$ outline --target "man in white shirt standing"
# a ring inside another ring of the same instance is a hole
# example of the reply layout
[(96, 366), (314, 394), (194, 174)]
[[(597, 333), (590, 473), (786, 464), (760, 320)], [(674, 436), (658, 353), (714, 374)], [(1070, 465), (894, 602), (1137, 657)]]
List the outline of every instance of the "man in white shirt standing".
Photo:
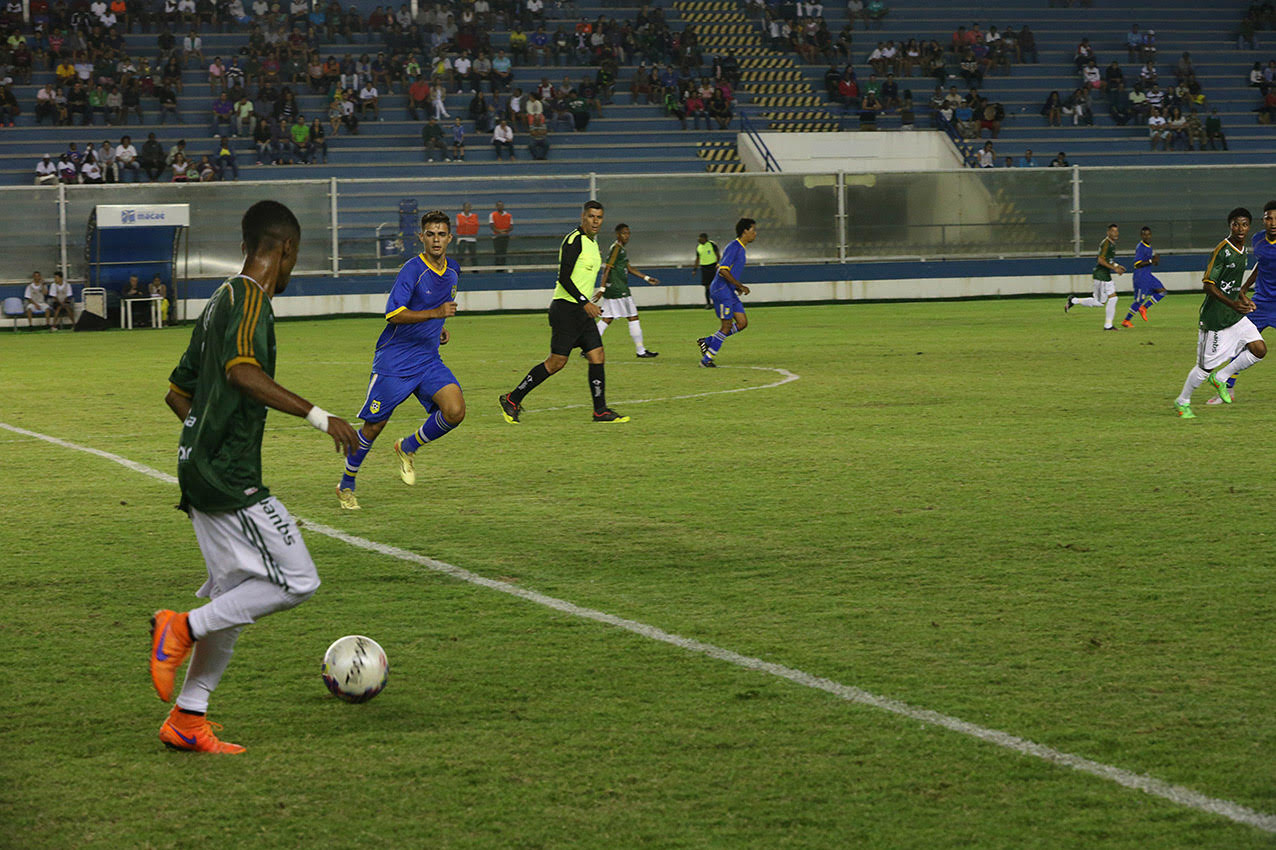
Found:
[(49, 318), (46, 289), (40, 271), (34, 271), (32, 281), (25, 289), (23, 299), (23, 304), (29, 327), (33, 328), (33, 316), (38, 313), (46, 318), (46, 325), (52, 328)]
[(47, 292), (51, 309), (51, 330), (58, 330), (61, 316), (65, 316), (69, 324), (74, 328), (75, 320), (73, 293), (71, 285), (65, 281), (61, 272), (54, 272), (54, 281)]

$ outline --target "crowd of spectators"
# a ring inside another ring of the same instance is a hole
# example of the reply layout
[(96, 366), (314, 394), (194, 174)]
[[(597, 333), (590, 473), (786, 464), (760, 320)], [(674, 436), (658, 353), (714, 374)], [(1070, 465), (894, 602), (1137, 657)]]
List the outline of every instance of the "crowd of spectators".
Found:
[(35, 185), (128, 183), (164, 181), (169, 182), (207, 182), (238, 179), (238, 161), (231, 141), (226, 136), (216, 137), (208, 153), (196, 153), (187, 149), (186, 139), (179, 139), (167, 150), (152, 131), (139, 147), (129, 135), (123, 135), (115, 145), (106, 139), (99, 145), (87, 143), (81, 148), (73, 141), (55, 158), (50, 154), (44, 154), (35, 165)]

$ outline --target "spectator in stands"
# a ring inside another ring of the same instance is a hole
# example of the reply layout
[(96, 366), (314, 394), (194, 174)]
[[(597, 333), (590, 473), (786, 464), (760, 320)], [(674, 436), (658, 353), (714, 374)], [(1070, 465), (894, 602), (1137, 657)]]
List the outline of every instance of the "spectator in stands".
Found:
[(868, 0), (864, 8), (864, 12), (866, 23), (866, 27), (870, 29), (881, 29), (882, 23), (889, 11), (884, 0)]
[(500, 161), (502, 151), (507, 151), (511, 160), (516, 158), (513, 141), (515, 133), (506, 120), (502, 119), (493, 131), (492, 142), (496, 158)]
[(54, 163), (50, 155), (46, 153), (37, 164), (35, 170), (35, 185), (55, 185), (58, 181), (58, 168), (56, 163)]
[[(217, 172), (210, 158), (206, 155), (202, 155), (199, 162), (194, 165), (194, 169), (198, 182), (213, 182), (218, 179)], [(188, 180), (190, 173), (188, 170)]]
[(866, 88), (860, 103), (859, 119), (860, 129), (875, 129), (878, 115), (883, 111), (883, 106), (876, 94), (871, 88)]
[(431, 115), (422, 129), (422, 138), (424, 151), (427, 162), (434, 162), (436, 150), (440, 159), (450, 160), (444, 138), (442, 129), (435, 118)]
[(978, 153), (977, 157), (978, 167), (983, 168), (991, 168), (995, 167), (995, 161), (996, 153), (992, 142), (988, 141)]
[(1195, 69), (1192, 61), (1190, 52), (1184, 51), (1175, 66), (1175, 73), (1176, 81), (1182, 83), (1195, 78)]
[(60, 155), (57, 165), (58, 174), (60, 182), (64, 184), (77, 184), (79, 181), (79, 167), (71, 157), (69, 152), (64, 152)]
[(1151, 107), (1147, 124), (1149, 131), (1150, 149), (1154, 151), (1159, 143), (1162, 149), (1166, 151), (1169, 135), (1166, 119), (1162, 115), (1160, 109), (1156, 107)]
[(465, 130), (460, 118), (456, 117), (450, 133), (450, 153), (452, 161), (464, 161), (465, 157)]
[(1227, 151), (1228, 147), (1226, 139), (1222, 129), (1222, 123), (1221, 118), (1218, 114), (1217, 108), (1212, 108), (1210, 115), (1206, 118), (1205, 125), (1205, 132), (1210, 151), (1215, 150), (1215, 139), (1221, 144), (1222, 150)]
[(1177, 143), (1181, 141), (1185, 150), (1191, 150), (1191, 145), (1187, 125), (1187, 120), (1178, 106), (1174, 106), (1169, 111), (1166, 121), (1167, 149), (1174, 150)]
[(1151, 108), (1145, 91), (1141, 82), (1135, 84), (1134, 88), (1129, 94), (1129, 101), (1132, 120), (1137, 124), (1145, 124)]
[(1023, 168), (1024, 167), (1036, 167), (1037, 163), (1032, 153), (1032, 149), (1027, 149), (1024, 155), (1015, 162), (1015, 167)]
[(104, 178), (93, 147), (89, 145), (86, 151), (84, 159), (80, 167), (80, 182), (87, 184), (100, 184), (104, 183)]
[(253, 131), (253, 139), (257, 152), (256, 164), (261, 165), (265, 163), (275, 163), (278, 159), (278, 154), (271, 128), (271, 119), (265, 116), (259, 116), (256, 120), (256, 124)]
[(238, 181), (238, 166), (232, 142), (223, 134), (219, 139), (214, 166), (222, 180), (227, 179), (228, 172), (232, 180)]
[(105, 139), (96, 152), (97, 160), (105, 183), (112, 184), (118, 182), (118, 173), (115, 160), (115, 148)]
[(451, 117), (446, 108), (444, 100), (446, 94), (446, 90), (442, 84), (437, 84), (432, 86), (431, 99), (431, 106), (434, 117), (439, 120)]
[(426, 109), (430, 96), (430, 86), (423, 76), (418, 75), (408, 89), (408, 111), (412, 121), (420, 121), (419, 111)]
[(1139, 29), (1139, 25), (1136, 23), (1131, 25), (1131, 29), (1127, 34), (1126, 38), (1128, 61), (1134, 61), (1142, 56), (1143, 36)]
[(360, 118), (366, 119), (368, 110), (371, 109), (377, 120), (381, 120), (379, 112), (379, 91), (372, 82), (370, 78), (368, 78), (359, 92), (358, 99), (358, 109)]
[(1254, 62), (1247, 79), (1248, 86), (1261, 89), (1266, 88), (1267, 83), (1264, 77), (1262, 62)]
[(968, 86), (975, 87), (982, 85), (983, 77), (983, 69), (971, 49), (968, 47), (963, 49), (959, 65), (959, 73)]
[(212, 105), (212, 136), (217, 137), (223, 133), (229, 134), (233, 132), (234, 128), (233, 114), (234, 106), (230, 100), (227, 92), (222, 91)]
[(498, 50), (497, 55), (491, 62), (491, 84), (493, 92), (507, 90), (513, 82), (512, 63), (503, 50)]
[(165, 167), (166, 159), (162, 145), (157, 141), (155, 133), (151, 132), (143, 145), (139, 158), (141, 166), (150, 181), (155, 182)]
[(310, 140), (310, 128), (304, 119), (304, 115), (297, 114), (289, 128), (289, 135), (291, 143), (291, 149), (294, 161), (306, 164), (311, 163), (312, 147)]
[(705, 129), (710, 129), (710, 121), (707, 109), (707, 104), (700, 94), (698, 90), (692, 90), (684, 102), (684, 109), (692, 121), (692, 128), (697, 130), (702, 119), (705, 124)]
[(1060, 151), (1055, 158), (1048, 163), (1048, 167), (1070, 167), (1071, 163), (1067, 159), (1064, 152)]
[(157, 97), (160, 108), (160, 123), (165, 124), (169, 114), (173, 115), (178, 123), (183, 123), (181, 116), (178, 110), (177, 95), (172, 88), (163, 85), (157, 92)]
[(1073, 93), (1064, 103), (1062, 111), (1064, 115), (1071, 116), (1074, 127), (1080, 124), (1092, 126), (1094, 121), (1089, 92), (1087, 88), (1077, 88)]
[(978, 137), (982, 137), (983, 131), (988, 130), (992, 139), (999, 138), (1000, 130), (1005, 117), (1004, 106), (998, 102), (984, 104), (981, 111), (980, 116)]
[(51, 122), (56, 122), (55, 93), (54, 85), (47, 83), (37, 92), (34, 113), (37, 125), (42, 124), (47, 117)]
[(1109, 107), (1109, 115), (1113, 122), (1120, 126), (1124, 126), (1130, 122), (1132, 115), (1132, 111), (1129, 94), (1126, 90), (1123, 82), (1119, 82), (1115, 90), (1109, 92), (1107, 96)]
[(1075, 68), (1078, 71), (1085, 67), (1091, 60), (1098, 60), (1089, 42), (1089, 38), (1082, 38), (1076, 49), (1073, 59)]
[(1196, 150), (1205, 151), (1206, 134), (1198, 112), (1195, 108), (1190, 108), (1186, 118), (1186, 131), (1189, 151)]
[(1048, 96), (1039, 113), (1046, 119), (1048, 126), (1060, 126), (1063, 102), (1058, 91), (1052, 91)]
[(893, 73), (888, 73), (886, 79), (882, 84), (879, 95), (884, 111), (890, 112), (899, 109), (902, 105), (901, 93), (897, 82)]
[(1019, 53), (1022, 58), (1022, 62), (1031, 62), (1033, 65), (1038, 63), (1038, 53), (1035, 41), (1035, 36), (1031, 31), (1028, 25), (1024, 25), (1019, 32), (1017, 38), (1017, 44)]
[(685, 130), (687, 129), (685, 104), (680, 95), (678, 88), (676, 86), (665, 90), (665, 110), (666, 114), (674, 117), (679, 121), (681, 129)]
[(1258, 113), (1258, 119), (1259, 123), (1267, 124), (1271, 123), (1276, 116), (1276, 88), (1268, 88), (1264, 94), (1261, 104), (1255, 111)]

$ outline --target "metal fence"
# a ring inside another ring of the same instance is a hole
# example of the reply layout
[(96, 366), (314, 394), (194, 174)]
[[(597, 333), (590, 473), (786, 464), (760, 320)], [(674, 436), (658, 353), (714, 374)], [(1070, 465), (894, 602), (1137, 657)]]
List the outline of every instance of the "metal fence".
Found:
[[(222, 278), (240, 266), (239, 218), (248, 205), (265, 197), (287, 202), (303, 225), (303, 244), (297, 273), (339, 276), (394, 272), (402, 260), (399, 219), (399, 201), (413, 199), (421, 212), (436, 208), (455, 215), (467, 201), (481, 219), (477, 256), (460, 258), (468, 269), (551, 267), (563, 233), (578, 220), (581, 202), (594, 196), (605, 205), (604, 239), (618, 222), (631, 225), (634, 257), (643, 266), (691, 265), (697, 233), (705, 232), (722, 246), (734, 236), (734, 221), (745, 216), (758, 220), (759, 238), (750, 248), (750, 262), (764, 264), (1078, 256), (1091, 252), (1107, 223), (1153, 227), (1158, 250), (1167, 253), (1207, 251), (1225, 234), (1225, 213), (1238, 204), (1260, 209), (1268, 198), (1248, 194), (1276, 177), (1276, 166), (1207, 166), (986, 169), (917, 172), (796, 174), (788, 173), (614, 175), (600, 173), (539, 177), (380, 179), (327, 179), (190, 184), (128, 184), (93, 186), (9, 187), (0, 189), (0, 250), (4, 282), (24, 282), (34, 268), (47, 273), (61, 266), (72, 281), (85, 278), (84, 239), (89, 215), (96, 204), (187, 202), (193, 208), (188, 267), (178, 269), (189, 278)], [(499, 200), (514, 216), (507, 256), (497, 258), (486, 220)]]

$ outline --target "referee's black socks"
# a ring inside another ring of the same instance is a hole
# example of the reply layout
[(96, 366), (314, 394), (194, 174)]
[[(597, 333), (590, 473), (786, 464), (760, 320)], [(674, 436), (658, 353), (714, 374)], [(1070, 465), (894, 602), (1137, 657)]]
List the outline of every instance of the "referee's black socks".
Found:
[(548, 378), (550, 374), (542, 361), (533, 367), (530, 371), (509, 395), (511, 400), (516, 404), (521, 403), (522, 399), (533, 389)]
[(588, 374), (595, 413), (601, 413), (607, 409), (605, 398), (605, 373), (604, 364), (588, 363)]

